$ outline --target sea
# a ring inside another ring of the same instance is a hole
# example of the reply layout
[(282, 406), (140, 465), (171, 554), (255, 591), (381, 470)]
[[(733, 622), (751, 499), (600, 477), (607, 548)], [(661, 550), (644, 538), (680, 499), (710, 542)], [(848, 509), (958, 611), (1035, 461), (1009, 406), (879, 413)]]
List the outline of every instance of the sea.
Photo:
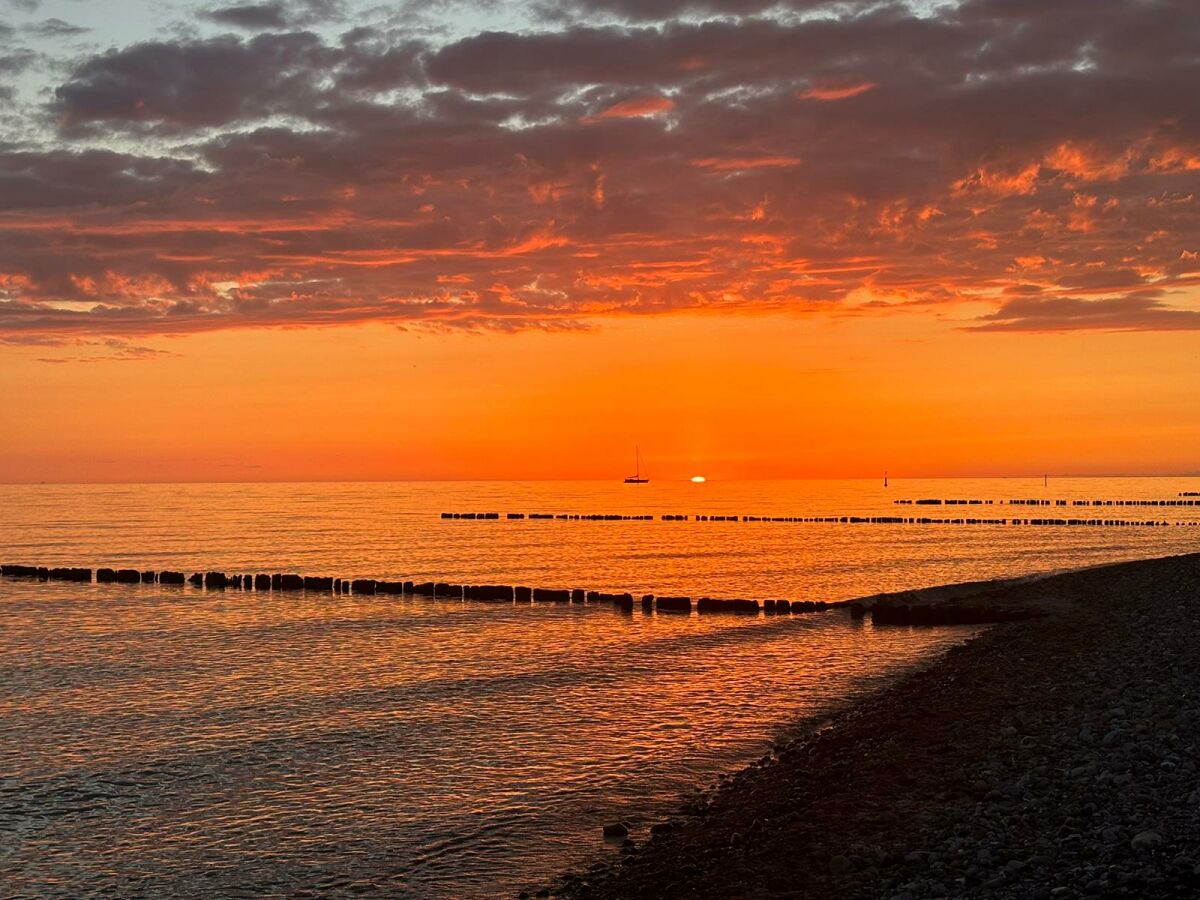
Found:
[[(604, 823), (626, 821), (637, 841), (693, 794), (769, 753), (772, 746), (976, 635), (974, 627), (897, 628), (852, 621), (845, 609), (780, 616), (623, 612), (604, 604), (495, 604), (403, 596), (225, 590), (165, 585), (75, 584), (0, 577), (0, 892), (6, 897), (394, 896), (420, 898), (512, 897), (621, 852), (601, 835)], [(1177, 505), (1200, 486), (1198, 478), (1040, 478), (764, 482), (526, 482), (0, 485), (0, 562), (6, 563), (518, 585), (698, 597), (833, 601), (947, 583), (1007, 578), (1200, 549), (1200, 505)]]

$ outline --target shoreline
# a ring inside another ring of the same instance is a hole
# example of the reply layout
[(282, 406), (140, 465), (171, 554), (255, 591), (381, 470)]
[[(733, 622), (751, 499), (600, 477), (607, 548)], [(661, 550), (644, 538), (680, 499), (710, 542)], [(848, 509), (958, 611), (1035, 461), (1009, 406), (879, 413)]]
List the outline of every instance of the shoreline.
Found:
[(536, 895), (575, 898), (879, 897), (906, 900), (929, 897), (1191, 897), (1200, 893), (1200, 666), (1194, 661), (1200, 641), (1200, 552), (907, 592), (905, 600), (1002, 603), (1040, 611), (1041, 617), (997, 625), (874, 695), (833, 712), (792, 739), (784, 737), (773, 752), (682, 807), (677, 817), (625, 842), (620, 861), (599, 862), (585, 872), (568, 874)]

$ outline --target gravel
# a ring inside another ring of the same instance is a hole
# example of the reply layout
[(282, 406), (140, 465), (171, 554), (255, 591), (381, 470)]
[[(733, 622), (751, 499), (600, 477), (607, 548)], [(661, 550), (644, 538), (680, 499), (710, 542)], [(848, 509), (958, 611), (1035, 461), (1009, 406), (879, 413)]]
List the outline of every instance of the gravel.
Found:
[(998, 590), (997, 601), (1034, 605), (1051, 613), (1049, 617), (997, 626), (929, 667), (836, 716), (829, 727), (795, 740), (691, 803), (670, 826), (639, 835), (620, 861), (564, 877), (549, 893), (568, 898), (765, 898), (769, 897), (878, 898), (986, 897), (990, 898), (1199, 897), (1200, 882), (1200, 554), (1093, 568)]

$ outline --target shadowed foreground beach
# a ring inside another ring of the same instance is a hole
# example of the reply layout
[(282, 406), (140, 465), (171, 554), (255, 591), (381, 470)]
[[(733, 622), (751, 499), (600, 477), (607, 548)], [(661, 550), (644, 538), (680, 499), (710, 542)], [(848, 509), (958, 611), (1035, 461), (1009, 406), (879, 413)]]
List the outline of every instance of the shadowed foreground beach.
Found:
[(1048, 617), (998, 626), (873, 698), (836, 715), (828, 727), (779, 747), (776, 755), (738, 774), (714, 793), (696, 799), (679, 817), (625, 843), (622, 863), (568, 876), (545, 893), (574, 898), (710, 897), (799, 897), (908, 898), (978, 896), (1003, 898), (1112, 897), (1196, 897), (1200, 891), (1200, 794), (1197, 764), (1200, 717), (1200, 554), (1097, 567), (997, 589), (986, 600), (1045, 608)]

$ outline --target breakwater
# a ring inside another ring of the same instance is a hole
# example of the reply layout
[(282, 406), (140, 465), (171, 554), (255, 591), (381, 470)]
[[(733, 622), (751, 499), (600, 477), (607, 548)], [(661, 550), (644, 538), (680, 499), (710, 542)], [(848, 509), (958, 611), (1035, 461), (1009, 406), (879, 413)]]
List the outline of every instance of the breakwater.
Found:
[[(961, 517), (899, 516), (779, 516), (680, 514), (660, 514), (656, 520), (665, 522), (801, 523), (911, 525), (976, 525), (1041, 527), (1054, 526), (1126, 528), (1135, 527), (1200, 527), (1200, 521), (1169, 521), (1157, 519), (1031, 517)], [(515, 513), (468, 513), (442, 512), (439, 517), (443, 520), (499, 521), (525, 520), (586, 521), (655, 521), (654, 515)], [(975, 504), (984, 501), (896, 501), (902, 503), (958, 505)], [(1043, 505), (1041, 501), (1009, 501), (1014, 505)], [(1161, 505), (1184, 505), (1165, 503)]]
[[(817, 612), (848, 605), (845, 601), (832, 602), (804, 600), (727, 598), (636, 595), (630, 592), (605, 592), (593, 590), (532, 587), (517, 585), (474, 585), (441, 581), (385, 580), (277, 573), (228, 573), (216, 571), (194, 572), (189, 575), (179, 571), (99, 568), (94, 571), (94, 582), (100, 584), (153, 584), (196, 587), (211, 590), (274, 592), (297, 591), (375, 596), (380, 595), (483, 603), (532, 604), (546, 603), (605, 605), (629, 612), (637, 606), (646, 611), (675, 612), (777, 614)], [(93, 570), (89, 568), (70, 568), (5, 564), (0, 567), (0, 575), (45, 581), (93, 582)]]
[[(922, 499), (896, 499), (892, 502), (897, 505), (982, 505), (1104, 507), (1114, 506), (1123, 507), (1200, 507), (1200, 499), (1177, 499), (1173, 498), (1161, 499), (1059, 499), (1021, 498), (994, 500), (968, 499), (920, 498)], [(1178, 496), (1182, 498), (1200, 497), (1200, 492), (1180, 492)]]
[[(590, 590), (503, 585), (464, 584), (441, 581), (386, 580), (278, 573), (233, 574), (217, 571), (185, 573), (172, 570), (160, 571), (102, 567), (93, 571), (96, 584), (154, 584), (225, 591), (260, 592), (297, 592), (373, 596), (377, 595), (513, 605), (563, 604), (605, 605), (628, 613), (639, 607), (643, 612), (717, 614), (784, 615), (818, 612), (845, 607), (854, 622), (869, 616), (875, 625), (975, 625), (1014, 621), (1038, 615), (1038, 610), (980, 600), (978, 590), (964, 598), (937, 599), (928, 595), (884, 595), (856, 600), (834, 601), (666, 596)], [(0, 565), (0, 575), (42, 581), (93, 583), (92, 568), (31, 566), (19, 564)]]

